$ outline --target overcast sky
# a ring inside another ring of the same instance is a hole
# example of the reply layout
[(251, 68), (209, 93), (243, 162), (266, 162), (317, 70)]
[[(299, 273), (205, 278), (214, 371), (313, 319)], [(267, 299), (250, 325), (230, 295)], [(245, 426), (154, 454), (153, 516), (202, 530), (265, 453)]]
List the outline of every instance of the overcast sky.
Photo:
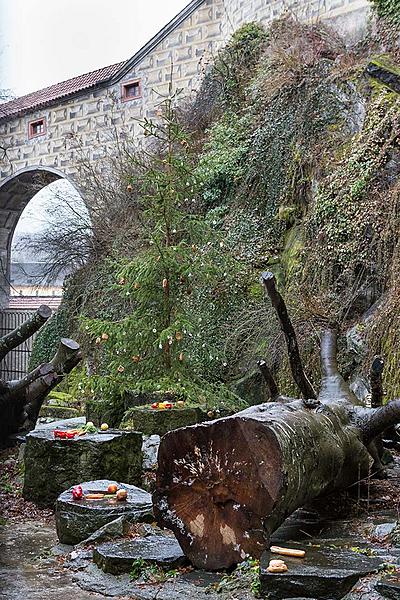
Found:
[(129, 58), (182, 9), (188, 4), (190, 0), (0, 0), (0, 88), (9, 88), (18, 96), (37, 90), (52, 84)]

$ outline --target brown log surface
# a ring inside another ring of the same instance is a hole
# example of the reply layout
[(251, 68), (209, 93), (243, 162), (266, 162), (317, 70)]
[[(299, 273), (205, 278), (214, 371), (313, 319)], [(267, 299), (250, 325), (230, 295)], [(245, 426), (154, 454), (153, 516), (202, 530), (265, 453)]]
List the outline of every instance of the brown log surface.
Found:
[(272, 396), (276, 401), (249, 408), (231, 417), (176, 430), (163, 437), (159, 448), (156, 487), (153, 497), (154, 513), (159, 523), (173, 530), (185, 553), (196, 567), (213, 570), (232, 567), (249, 555), (258, 559), (269, 543), (271, 533), (295, 510), (314, 499), (346, 488), (370, 473), (371, 466), (380, 477), (383, 471), (376, 439), (389, 426), (400, 421), (400, 399), (379, 408), (367, 409), (359, 402), (338, 370), (337, 359), (337, 331), (332, 327), (325, 328), (320, 337), (321, 379), (320, 391), (317, 398), (303, 370), (295, 333), (282, 298), (276, 289), (272, 274), (264, 273), (262, 277), (284, 332), (293, 377), (304, 396), (304, 400), (293, 400), (280, 395), (275, 380), (264, 362), (259, 363)]
[(232, 417), (170, 432), (162, 440), (159, 452), (156, 491), (153, 497), (156, 518), (163, 525), (173, 530), (186, 555), (198, 568), (213, 569), (228, 568), (244, 559), (246, 554), (258, 558), (268, 543), (270, 534), (295, 510), (313, 498), (349, 486), (358, 476), (368, 474), (370, 458), (367, 449), (350, 427), (355, 414), (339, 404), (335, 406), (322, 405), (314, 410), (307, 410), (300, 400), (288, 404), (270, 403), (249, 408)]

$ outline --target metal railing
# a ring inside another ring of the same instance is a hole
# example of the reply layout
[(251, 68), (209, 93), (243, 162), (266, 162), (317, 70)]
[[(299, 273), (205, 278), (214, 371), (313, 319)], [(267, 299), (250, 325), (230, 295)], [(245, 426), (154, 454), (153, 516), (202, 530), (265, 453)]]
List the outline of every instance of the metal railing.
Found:
[[(12, 380), (22, 378), (28, 371), (28, 364), (36, 334), (25, 341), (19, 346), (10, 352), (3, 360), (0, 364), (0, 374), (2, 379), (7, 380)], [(34, 311), (30, 311), (21, 309), (4, 309), (0, 311), (0, 337), (12, 331), (20, 325), (26, 320), (31, 317)]]

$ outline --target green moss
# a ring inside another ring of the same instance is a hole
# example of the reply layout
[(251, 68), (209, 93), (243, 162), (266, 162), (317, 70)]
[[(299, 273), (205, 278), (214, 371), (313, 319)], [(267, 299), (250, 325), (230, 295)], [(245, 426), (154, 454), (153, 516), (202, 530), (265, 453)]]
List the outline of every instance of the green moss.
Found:
[(304, 246), (304, 233), (303, 226), (299, 224), (291, 228), (286, 234), (284, 247), (281, 256), (281, 264), (284, 275), (286, 288), (290, 288), (290, 283), (295, 275), (297, 274), (301, 268), (302, 253)]
[(379, 17), (385, 19), (390, 22), (394, 23), (396, 26), (400, 26), (400, 6), (398, 0), (372, 0), (372, 3)]
[(400, 76), (400, 66), (393, 62), (392, 56), (388, 54), (383, 54), (381, 55), (372, 57), (370, 61), (371, 63), (388, 71), (399, 76)]

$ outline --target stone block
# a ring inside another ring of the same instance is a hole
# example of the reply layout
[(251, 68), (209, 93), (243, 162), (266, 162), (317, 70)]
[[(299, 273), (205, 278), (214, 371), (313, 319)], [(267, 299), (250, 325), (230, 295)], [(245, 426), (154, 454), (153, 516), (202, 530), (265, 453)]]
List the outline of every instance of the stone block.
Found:
[(72, 488), (65, 491), (58, 497), (56, 504), (56, 527), (58, 537), (61, 543), (75, 545), (87, 539), (100, 529), (120, 518), (132, 523), (140, 521), (150, 522), (154, 519), (152, 511), (152, 501), (149, 493), (137, 487), (112, 480), (97, 480), (81, 483), (84, 494), (95, 490), (106, 491), (109, 484), (114, 483), (120, 488), (126, 489), (128, 493), (127, 501), (106, 500), (74, 500), (72, 496)]
[(228, 416), (228, 412), (222, 414), (221, 412), (217, 415), (210, 416), (200, 408), (190, 407), (166, 409), (162, 410), (158, 409), (153, 409), (149, 406), (143, 406), (130, 409), (127, 413), (121, 425), (122, 428), (132, 429), (139, 431), (145, 435), (156, 435), (163, 436), (168, 432), (177, 429), (181, 427), (185, 427), (206, 421), (217, 417)]
[(105, 572), (117, 575), (130, 572), (132, 568), (132, 564), (135, 560), (140, 559), (151, 565), (155, 565), (167, 569), (173, 569), (184, 565), (188, 562), (181, 549), (177, 541), (173, 536), (164, 534), (160, 533), (136, 538), (132, 540), (124, 540), (117, 542), (110, 542), (102, 544), (94, 550), (93, 559), (96, 565)]
[[(292, 599), (301, 597), (310, 598), (317, 598), (321, 600), (341, 600), (360, 578), (378, 571), (382, 559), (377, 556), (366, 556), (360, 553), (356, 553), (346, 548), (326, 547), (316, 548), (306, 548), (305, 558), (299, 559), (266, 552), (262, 559), (262, 565), (260, 577), (262, 594), (268, 594), (270, 600)], [(270, 573), (266, 571), (270, 559), (283, 559), (288, 567), (288, 571), (282, 574)], [(290, 547), (294, 548), (298, 547), (297, 543), (291, 542)]]
[(26, 436), (25, 467), (23, 497), (42, 506), (52, 506), (57, 497), (66, 489), (83, 481), (90, 481), (96, 479), (114, 479), (131, 484), (140, 484), (142, 469), (142, 435), (134, 431), (113, 431), (76, 437), (72, 439), (54, 439), (53, 430), (49, 429), (34, 430)]

